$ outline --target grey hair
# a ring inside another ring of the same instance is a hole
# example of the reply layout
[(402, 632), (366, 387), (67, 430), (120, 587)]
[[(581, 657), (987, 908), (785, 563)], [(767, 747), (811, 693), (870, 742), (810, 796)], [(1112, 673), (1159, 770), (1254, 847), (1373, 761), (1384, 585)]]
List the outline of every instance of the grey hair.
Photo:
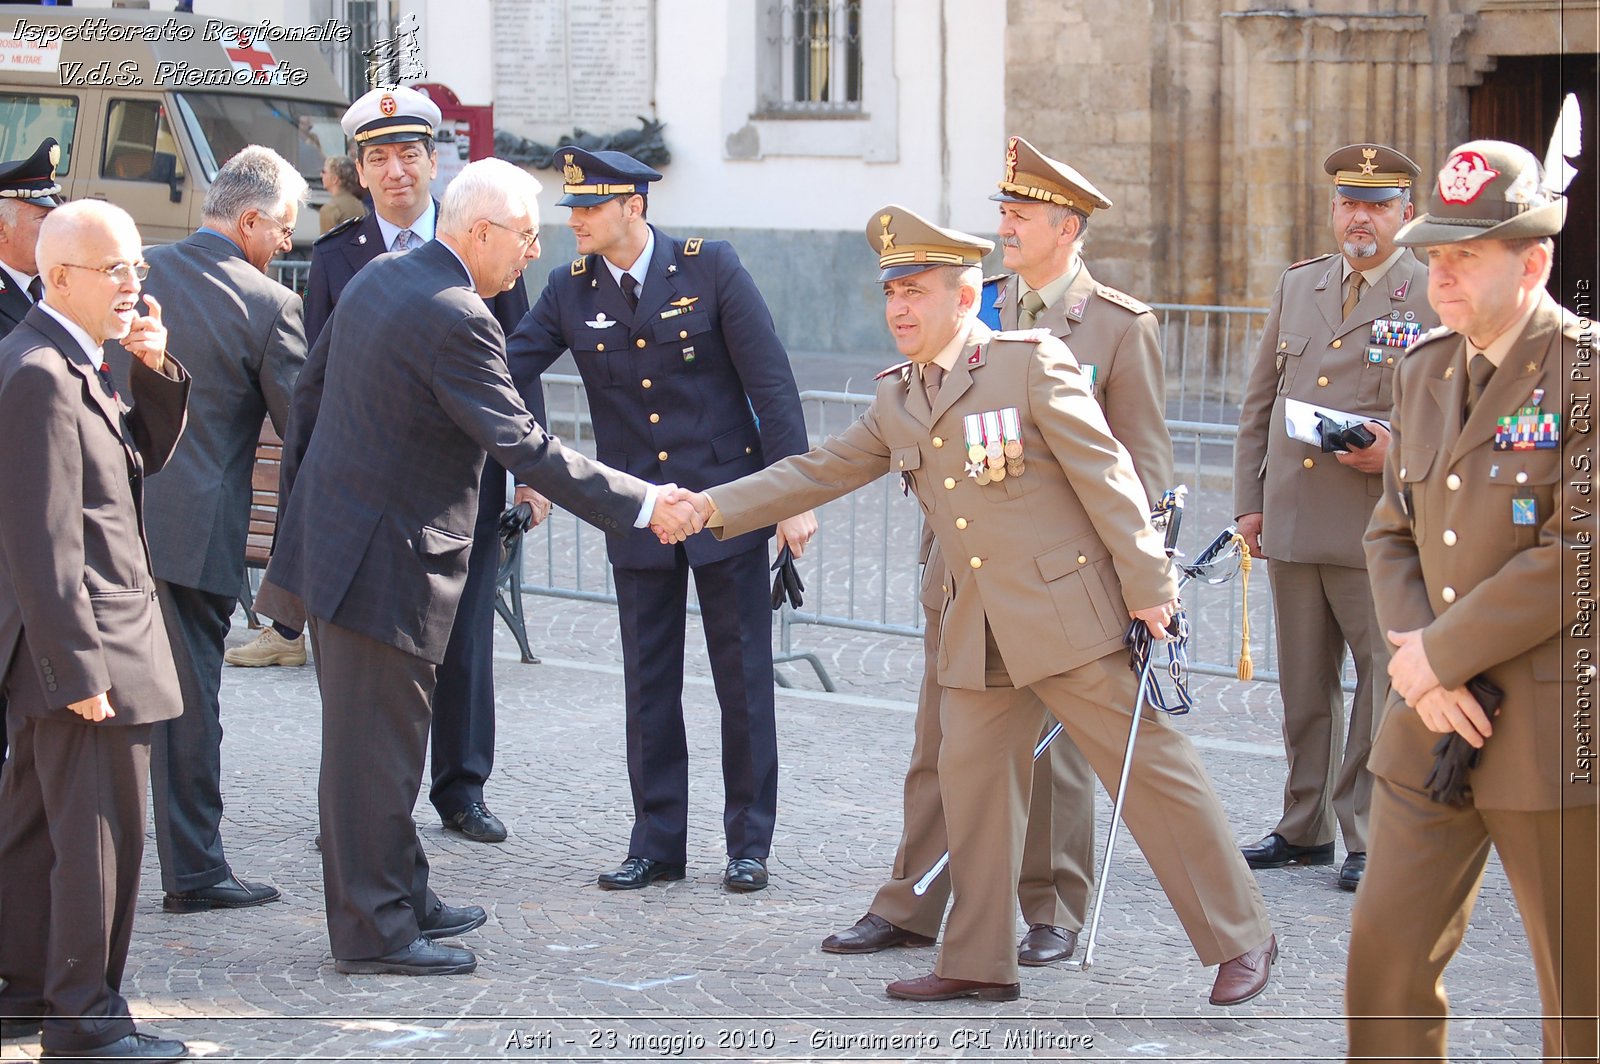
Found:
[(218, 172), (206, 196), (202, 209), (204, 220), (232, 223), (246, 211), (255, 210), (277, 216), (291, 201), (302, 205), (307, 201), (308, 183), (294, 166), (272, 149), (259, 145), (248, 145), (229, 159)]
[(500, 222), (520, 211), (525, 212), (537, 222), (538, 212), (537, 198), (542, 186), (538, 180), (526, 170), (500, 159), (490, 158), (468, 163), (447, 187), (439, 212), (437, 227), (440, 232), (463, 235), (480, 219)]
[(1064, 205), (1051, 203), (1046, 206), (1046, 219), (1052, 227), (1060, 228), (1069, 217), (1076, 217), (1078, 221), (1078, 229), (1072, 246), (1074, 253), (1081, 253), (1085, 240), (1089, 219), (1085, 213)]
[(85, 198), (52, 209), (42, 223), (37, 252), (41, 276), (64, 263), (67, 255), (72, 255), (76, 246), (91, 230), (100, 229), (115, 236), (131, 236), (136, 249), (140, 240), (136, 224), (128, 212), (109, 202)]
[(332, 175), (337, 181), (340, 187), (340, 191), (346, 194), (355, 195), (361, 187), (360, 179), (354, 162), (347, 155), (336, 155), (327, 157), (326, 164)]

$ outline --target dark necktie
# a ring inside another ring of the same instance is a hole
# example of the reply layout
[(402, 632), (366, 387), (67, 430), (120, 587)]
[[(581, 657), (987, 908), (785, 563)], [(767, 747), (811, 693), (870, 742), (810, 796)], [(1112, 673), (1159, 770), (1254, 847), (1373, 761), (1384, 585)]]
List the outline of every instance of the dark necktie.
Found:
[(1469, 417), (1482, 396), (1495, 370), (1493, 363), (1484, 354), (1477, 354), (1471, 360), (1468, 367), (1469, 385), (1463, 421)]
[(635, 277), (630, 274), (623, 274), (621, 285), (622, 292), (630, 310), (636, 310), (639, 299), (639, 286)]
[(935, 404), (945, 373), (944, 369), (933, 363), (928, 363), (923, 367), (922, 374), (923, 383), (930, 408)]
[(27, 288), (28, 294), (33, 303), (37, 304), (42, 300), (43, 290), (42, 276), (35, 276), (30, 282)]

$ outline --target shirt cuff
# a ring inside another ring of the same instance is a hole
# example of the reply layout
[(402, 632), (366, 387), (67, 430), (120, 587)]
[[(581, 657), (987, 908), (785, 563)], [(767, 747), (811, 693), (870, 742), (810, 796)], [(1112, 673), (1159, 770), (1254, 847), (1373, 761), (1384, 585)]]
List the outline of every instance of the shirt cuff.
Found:
[(660, 487), (654, 484), (646, 484), (647, 488), (643, 503), (633, 525), (636, 528), (648, 528)]

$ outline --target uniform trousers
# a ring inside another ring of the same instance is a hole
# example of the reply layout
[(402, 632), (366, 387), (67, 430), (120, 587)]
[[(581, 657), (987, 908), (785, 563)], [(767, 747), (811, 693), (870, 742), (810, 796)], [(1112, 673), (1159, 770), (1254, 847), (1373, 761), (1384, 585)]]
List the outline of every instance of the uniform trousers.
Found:
[[(1017, 896), (1025, 922), (1081, 930), (1093, 880), (1094, 828), (1094, 774), (1087, 761), (1063, 731), (1034, 766)], [(890, 880), (878, 890), (869, 911), (897, 926), (928, 937), (937, 937), (950, 894), (950, 876), (941, 874), (919, 898), (914, 886), (948, 848), (938, 766), (943, 734), (940, 722), (941, 687), (937, 683), (939, 611), (925, 607), (924, 670), (914, 726), (914, 745), (904, 784), (903, 827)], [(1029, 703), (1045, 721), (1045, 731), (1055, 720), (1029, 691), (1016, 692), (1018, 701)]]
[(120, 989), (131, 936), (143, 853), (152, 725), (104, 725), (85, 721), (13, 715), (9, 722), (11, 755), (0, 781), (0, 957), (0, 975), (8, 984), (0, 994), (0, 1015), (44, 1018), (42, 1045), (55, 1053), (97, 1048), (132, 1033), (135, 1027)]
[(311, 617), (310, 628), (323, 709), (322, 752), (318, 793), (326, 910), (332, 955), (337, 959), (360, 960), (378, 958), (407, 946), (420, 935), (418, 922), (439, 904), (428, 884), (429, 870), (412, 813), (421, 785), (426, 754), (435, 665), (329, 621)]
[[(1039, 734), (1038, 710), (1012, 689), (990, 635), (986, 690), (945, 689), (942, 700), (939, 778), (952, 857), (950, 869), (954, 899), (935, 970), (940, 977), (1006, 983), (1019, 980), (1012, 899), (1020, 868), (1032, 771), (1031, 754)], [(1216, 965), (1264, 944), (1272, 932), (1262, 895), (1238, 848), (1222, 807), (1190, 741), (1149, 709), (1142, 722), (1122, 817), (1174, 908), (1202, 965)], [(1042, 679), (1027, 687), (1060, 721), (1110, 793), (1116, 793), (1138, 683), (1124, 651), (1119, 650), (1067, 672)]]
[(1596, 805), (1546, 811), (1503, 811), (1436, 804), (1425, 794), (1380, 778), (1376, 783), (1368, 864), (1353, 909), (1346, 982), (1350, 1058), (1366, 1061), (1446, 1060), (1448, 1003), (1442, 974), (1462, 943), (1481, 884), (1490, 845), (1498, 852), (1521, 915), (1537, 975), (1543, 1011), (1543, 1053), (1548, 1058), (1596, 1060), (1600, 947), (1595, 929), (1600, 922), (1600, 883)]
[[(1372, 785), (1367, 762), (1388, 689), (1387, 666), (1390, 650), (1376, 619), (1368, 572), (1358, 567), (1271, 561), (1268, 568), (1274, 599), (1279, 660), (1283, 663), (1279, 684), (1284, 710), (1283, 734), (1288, 763), (1283, 816), (1273, 831), (1293, 846), (1319, 846), (1335, 841), (1335, 816), (1348, 852), (1366, 852)], [(1346, 721), (1341, 673), (1347, 645), (1355, 663), (1356, 687)]]
[(221, 745), (223, 736), (219, 698), (225, 644), (236, 602), (235, 596), (214, 594), (157, 579), (157, 593), (173, 653), (184, 708), (181, 716), (156, 723), (152, 737), (151, 782), (156, 839), (164, 891), (171, 893), (194, 891), (222, 883), (230, 874), (220, 833), (223, 804), (221, 789)]
[[(775, 819), (778, 778), (769, 576), (765, 545), (715, 562), (692, 566), (720, 714), (726, 846), (728, 858), (768, 858)], [(688, 755), (682, 694), (689, 563), (680, 545), (673, 570), (614, 569), (625, 666), (627, 760), (635, 817), (628, 854), (677, 865), (687, 860)]]

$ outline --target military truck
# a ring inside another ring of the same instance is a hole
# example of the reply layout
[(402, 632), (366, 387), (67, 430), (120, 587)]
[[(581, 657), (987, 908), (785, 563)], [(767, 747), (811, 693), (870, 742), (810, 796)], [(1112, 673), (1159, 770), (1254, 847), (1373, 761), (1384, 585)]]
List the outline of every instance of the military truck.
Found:
[(271, 146), (297, 167), (311, 186), (311, 206), (303, 212), (294, 243), (302, 252), (316, 235), (316, 208), (328, 199), (319, 177), (323, 158), (346, 151), (339, 120), (349, 101), (319, 52), (319, 43), (346, 39), (349, 30), (332, 21), (315, 26), (251, 24), (190, 14), (141, 10), (0, 5), (0, 160), (27, 157), (45, 137), (56, 137), (63, 153), (57, 172), (66, 197), (106, 199), (130, 211), (150, 244), (181, 239), (200, 224), (203, 199), (220, 165), (248, 143)]

